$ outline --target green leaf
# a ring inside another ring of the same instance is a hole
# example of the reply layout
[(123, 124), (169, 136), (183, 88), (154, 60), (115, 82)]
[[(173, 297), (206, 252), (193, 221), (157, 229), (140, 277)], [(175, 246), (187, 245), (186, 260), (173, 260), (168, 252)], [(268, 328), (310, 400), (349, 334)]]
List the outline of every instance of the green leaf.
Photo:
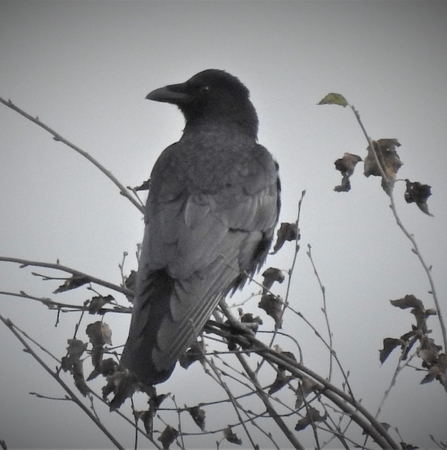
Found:
[(344, 96), (340, 94), (336, 93), (328, 93), (318, 104), (318, 105), (331, 104), (337, 105), (345, 107), (348, 106), (348, 103)]

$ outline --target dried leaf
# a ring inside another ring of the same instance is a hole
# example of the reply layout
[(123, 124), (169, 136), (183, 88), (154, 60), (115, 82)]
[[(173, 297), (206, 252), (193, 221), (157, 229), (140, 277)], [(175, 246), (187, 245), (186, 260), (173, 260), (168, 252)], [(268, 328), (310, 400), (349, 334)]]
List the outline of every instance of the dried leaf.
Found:
[(104, 322), (98, 321), (97, 322), (90, 324), (86, 327), (86, 334), (88, 335), (89, 339), (93, 346), (97, 346), (112, 345), (111, 336), (112, 336), (112, 332), (108, 324)]
[(262, 319), (258, 316), (255, 317), (253, 314), (249, 313), (243, 313), (240, 317), (240, 322), (244, 324), (245, 328), (246, 327), (254, 333), (258, 332), (259, 325), (262, 325), (263, 323)]
[(320, 414), (318, 410), (312, 407), (308, 407), (307, 414), (301, 419), (300, 419), (295, 427), (295, 431), (300, 431), (304, 429), (309, 425), (313, 423), (316, 423), (325, 421), (327, 417), (326, 415), (322, 416)]
[(72, 277), (68, 279), (60, 286), (53, 292), (55, 294), (68, 291), (79, 287), (90, 282), (91, 281), (89, 277), (85, 276), (73, 275)]
[[(295, 362), (297, 361), (296, 357), (295, 356), (292, 352), (288, 351), (283, 351), (279, 346), (275, 346), (275, 351), (285, 356)], [(278, 363), (278, 368), (280, 371), (284, 371), (288, 369), (280, 363)]]
[(235, 433), (234, 434), (230, 426), (227, 427), (227, 428), (223, 430), (223, 433), (226, 440), (231, 443), (239, 445), (242, 445), (242, 440), (239, 439)]
[(273, 250), (272, 254), (276, 254), (282, 247), (286, 241), (295, 241), (299, 239), (297, 227), (297, 223), (282, 223), (277, 233), (277, 239), (275, 244)]
[(381, 363), (383, 364), (388, 357), (395, 348), (399, 346), (403, 348), (403, 343), (400, 339), (392, 338), (385, 338), (383, 341), (383, 347), (384, 348), (379, 351), (379, 358)]
[(135, 391), (140, 390), (140, 384), (136, 376), (127, 370), (122, 371), (118, 371), (107, 378), (107, 384), (102, 389), (102, 396), (105, 401), (111, 393), (115, 394), (109, 405), (111, 411), (118, 409), (124, 402), (128, 398), (132, 397)]
[(296, 392), (296, 398), (295, 409), (299, 409), (304, 402), (304, 399), (310, 394), (318, 389), (318, 386), (316, 382), (311, 379), (307, 377), (304, 377), (303, 380), (299, 382), (298, 388)]
[(429, 315), (433, 315), (433, 310), (426, 310), (421, 300), (417, 299), (414, 295), (406, 295), (403, 299), (391, 300), (390, 301), (392, 305), (399, 308), (404, 309), (412, 308), (411, 313), (415, 316), (417, 329), (420, 329), (424, 334), (427, 330), (426, 320)]
[(280, 297), (267, 293), (262, 295), (261, 299), (258, 305), (261, 309), (265, 310), (268, 315), (272, 317), (275, 321), (275, 326), (278, 330), (282, 325), (282, 318), (281, 320), (283, 303)]
[(152, 421), (153, 417), (148, 409), (145, 411), (134, 411), (134, 417), (142, 421), (146, 432), (149, 435), (151, 435), (153, 430)]
[(116, 372), (119, 366), (117, 362), (113, 359), (111, 358), (107, 358), (109, 359), (101, 360), (100, 362), (94, 369), (91, 373), (87, 379), (87, 381), (89, 381), (95, 378), (99, 375), (103, 375), (105, 377), (112, 375)]
[(404, 450), (416, 450), (420, 448), (411, 444), (408, 444), (404, 442), (400, 442), (401, 449)]
[(344, 96), (340, 94), (336, 93), (328, 93), (318, 104), (318, 105), (322, 105), (329, 104), (337, 105), (345, 107), (348, 106), (348, 103)]
[(296, 377), (294, 377), (289, 375), (286, 376), (283, 372), (278, 372), (275, 380), (271, 385), (268, 392), (270, 396), (271, 395), (276, 392), (280, 390), (285, 386), (292, 380)]
[(159, 437), (158, 440), (162, 443), (163, 449), (167, 450), (170, 446), (177, 438), (179, 434), (179, 432), (174, 428), (169, 425), (168, 424)]
[(205, 350), (205, 345), (203, 340), (196, 340), (191, 346), (179, 359), (179, 363), (185, 370), (192, 364), (197, 361), (203, 362), (205, 357), (204, 358)]
[[(389, 426), (391, 425), (385, 422), (380, 422), (380, 424), (387, 432), (391, 426)], [(369, 433), (367, 431), (363, 430), (362, 435), (369, 435)]]
[(335, 161), (335, 169), (341, 172), (343, 177), (340, 185), (335, 187), (334, 190), (337, 192), (347, 192), (351, 189), (350, 181), (350, 177), (354, 172), (355, 167), (358, 162), (362, 161), (361, 157), (357, 155), (349, 153), (344, 153), (343, 157)]
[(392, 139), (380, 139), (376, 141), (372, 141), (374, 149), (374, 152), (369, 145), (367, 149), (368, 154), (365, 160), (364, 167), (364, 175), (369, 178), (370, 175), (382, 177), (382, 174), (379, 167), (376, 162), (375, 153), (380, 164), (386, 176), (386, 180), (382, 178), (382, 187), (388, 194), (390, 188), (395, 182), (396, 175), (399, 169), (403, 165), (395, 148), (401, 146), (397, 139), (390, 138)]
[(406, 178), (406, 190), (404, 196), (407, 203), (415, 202), (420, 209), (426, 214), (430, 216), (434, 216), (429, 212), (427, 202), (428, 198), (431, 194), (431, 186), (419, 183), (420, 182), (412, 182)]
[(275, 282), (281, 283), (284, 281), (285, 277), (283, 273), (280, 269), (270, 267), (262, 273), (262, 277), (264, 278), (263, 284), (264, 292), (270, 289), (274, 283)]
[(187, 409), (197, 426), (203, 431), (205, 431), (205, 422), (206, 416), (205, 411), (198, 406), (194, 406), (194, 407), (187, 408)]
[(104, 296), (98, 295), (100, 296), (93, 296), (88, 305), (89, 314), (100, 314), (103, 307), (105, 305), (115, 300), (113, 296), (111, 295)]
[(142, 191), (151, 189), (150, 188), (151, 180), (149, 177), (149, 179), (145, 181), (139, 186), (133, 188), (133, 190), (138, 191)]
[(68, 371), (72, 374), (75, 385), (82, 395), (86, 396), (90, 391), (86, 384), (83, 372), (83, 361), (80, 359), (86, 349), (88, 344), (84, 343), (80, 340), (76, 339), (69, 339), (68, 342), (67, 352), (67, 356), (64, 356), (61, 360), (61, 368), (66, 372)]
[(443, 347), (436, 345), (433, 339), (428, 337), (425, 335), (420, 338), (420, 345), (417, 351), (418, 356), (423, 360), (423, 367), (429, 367), (433, 364), (438, 363), (439, 352)]
[(419, 309), (423, 311), (425, 311), (424, 305), (423, 305), (422, 301), (418, 299), (413, 295), (409, 294), (411, 295), (407, 295), (403, 298), (394, 300), (390, 300), (390, 302), (393, 306), (398, 307), (402, 309), (413, 308)]
[(445, 387), (447, 387), (447, 358), (445, 353), (440, 354), (436, 362), (429, 368), (428, 373), (421, 382), (421, 384), (425, 384), (430, 382), (436, 379)]

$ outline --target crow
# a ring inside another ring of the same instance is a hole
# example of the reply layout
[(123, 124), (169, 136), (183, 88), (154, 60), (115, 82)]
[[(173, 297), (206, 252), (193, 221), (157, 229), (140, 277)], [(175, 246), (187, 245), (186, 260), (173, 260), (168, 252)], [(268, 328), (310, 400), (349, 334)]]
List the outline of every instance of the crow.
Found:
[(247, 88), (237, 78), (222, 70), (208, 69), (197, 74), (184, 83), (169, 85), (150, 92), (145, 99), (177, 105), (186, 120), (181, 139), (164, 150), (153, 167), (145, 214), (145, 232), (141, 248), (130, 330), (121, 361), (122, 366), (136, 374), (140, 381), (148, 385), (160, 383), (169, 378), (178, 359), (194, 342), (221, 299), (242, 287), (249, 277), (259, 270), (269, 251), (280, 208), (280, 185), (277, 164), (267, 149), (257, 143), (258, 119)]

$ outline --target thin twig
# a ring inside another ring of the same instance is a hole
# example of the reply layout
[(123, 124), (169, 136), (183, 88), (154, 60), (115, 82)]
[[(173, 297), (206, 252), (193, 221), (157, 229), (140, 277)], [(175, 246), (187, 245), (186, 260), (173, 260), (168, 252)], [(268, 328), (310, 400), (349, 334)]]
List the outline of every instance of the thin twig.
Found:
[[(236, 353), (237, 358), (256, 389), (257, 394), (264, 404), (270, 416), (276, 423), (295, 449), (304, 450), (302, 445), (276, 412), (269, 399), (267, 394), (263, 390), (259, 383), (255, 372), (251, 370), (244, 357), (241, 353)], [(226, 306), (224, 302), (220, 302), (220, 307), (230, 322), (230, 323), (235, 321), (231, 313)]]
[(325, 288), (321, 281), (320, 277), (313, 259), (311, 250), (311, 246), (312, 245), (308, 244), (308, 250), (307, 254), (309, 258), (322, 294), (323, 304), (323, 312), (325, 319), (328, 334), (329, 342), (329, 350), (330, 354), (328, 379), (330, 382), (332, 378), (333, 364), (334, 353), (333, 344), (333, 338), (329, 320), (327, 311), (326, 294)]
[(34, 351), (22, 337), (15, 328), (15, 326), (11, 320), (7, 319), (0, 315), (0, 319), (10, 330), (22, 344), (30, 355), (45, 369), (47, 373), (51, 375), (67, 393), (72, 401), (78, 405), (107, 437), (113, 443), (115, 447), (121, 450), (125, 449), (84, 404), (59, 376), (58, 374), (52, 371), (49, 367)]
[(94, 283), (107, 288), (123, 294), (127, 296), (133, 296), (133, 292), (123, 287), (92, 276), (87, 274), (63, 265), (56, 263), (50, 263), (35, 261), (28, 260), (19, 258), (0, 256), (0, 262), (9, 262), (19, 264), (21, 265), (20, 269), (21, 268), (29, 266), (42, 267), (58, 270), (69, 273), (75, 276), (84, 277), (90, 281), (88, 282)]
[(221, 375), (218, 369), (215, 365), (212, 359), (206, 359), (206, 361), (211, 368), (218, 380), (218, 384), (224, 389), (235, 411), (237, 416), (238, 416), (239, 422), (243, 428), (254, 450), (260, 447), (254, 442), (252, 437), (246, 426), (245, 422), (242, 418), (240, 414), (241, 409), (228, 386), (222, 379)]
[(399, 447), (379, 422), (358, 402), (350, 396), (307, 367), (272, 349), (251, 335), (234, 335), (218, 328), (209, 326), (208, 330), (213, 332), (224, 337), (230, 338), (237, 342), (244, 348), (249, 348), (270, 361), (275, 364), (280, 365), (287, 370), (294, 376), (300, 379), (303, 379), (303, 373), (312, 378), (320, 385), (316, 387), (322, 394), (328, 398), (357, 423), (365, 432), (369, 434), (380, 447), (386, 449), (399, 449)]
[[(295, 246), (294, 253), (291, 266), (288, 272), (288, 277), (285, 297), (282, 308), (279, 318), (276, 322), (281, 323), (286, 310), (289, 304), (289, 298), (291, 290), (291, 286), (292, 276), (294, 272), (295, 267), (297, 258), (300, 248), (300, 234), (299, 227), (301, 212), (302, 204), (304, 197), (306, 193), (306, 190), (303, 190), (298, 204), (297, 218), (295, 222), (296, 226), (296, 233)], [(269, 346), (272, 347), (276, 338), (279, 329), (276, 325), (272, 336), (270, 340)], [(263, 362), (262, 360), (256, 371), (258, 373), (262, 367)]]
[(144, 212), (144, 208), (141, 203), (141, 201), (137, 201), (131, 194), (129, 190), (108, 170), (87, 152), (83, 150), (66, 139), (47, 125), (40, 121), (38, 117), (35, 117), (29, 114), (17, 106), (10, 100), (6, 100), (0, 97), (0, 102), (6, 106), (20, 114), (52, 135), (54, 140), (62, 143), (74, 150), (93, 164), (117, 186), (121, 194), (129, 200), (140, 212)]
[[(357, 120), (367, 140), (375, 159), (376, 164), (387, 187), (386, 191), (390, 199), (390, 207), (397, 224), (406, 237), (409, 239), (413, 247), (411, 250), (418, 258), (427, 276), (430, 286), (430, 291), (436, 308), (441, 330), (444, 347), (444, 350), (447, 350), (447, 332), (435, 286), (431, 271), (425, 262), (419, 249), (416, 241), (413, 235), (406, 229), (398, 215), (393, 193), (394, 189), (394, 180), (389, 180), (375, 150), (371, 139), (368, 135), (358, 112), (352, 105), (349, 105), (354, 113)], [(447, 383), (442, 385), (447, 393)]]
[[(22, 291), (19, 293), (7, 291), (0, 291), (0, 295), (12, 296), (32, 300), (41, 303), (46, 306), (51, 310), (58, 310), (66, 313), (73, 312), (88, 311), (90, 310), (89, 306), (81, 305), (69, 304), (53, 301), (52, 299), (44, 297), (38, 297), (30, 295)], [(103, 315), (107, 313), (131, 313), (131, 307), (125, 307), (120, 305), (116, 305), (114, 309), (104, 308), (98, 309), (98, 314)]]
[[(390, 197), (391, 202), (390, 206), (397, 224), (404, 234), (409, 240), (413, 246), (412, 251), (418, 258), (427, 276), (430, 286), (430, 291), (431, 295), (432, 295), (441, 329), (444, 347), (445, 352), (447, 349), (447, 332), (442, 312), (433, 278), (430, 269), (425, 262), (424, 258), (423, 258), (416, 241), (413, 235), (407, 231), (407, 230), (400, 219), (399, 214), (398, 216), (393, 194)], [(447, 385), (444, 385), (445, 390), (447, 391)]]

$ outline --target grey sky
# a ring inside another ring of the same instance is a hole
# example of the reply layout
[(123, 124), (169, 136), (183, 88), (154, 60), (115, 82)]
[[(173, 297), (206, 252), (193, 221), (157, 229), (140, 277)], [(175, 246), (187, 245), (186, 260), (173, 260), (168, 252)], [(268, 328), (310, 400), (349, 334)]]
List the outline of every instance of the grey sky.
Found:
[[(359, 166), (348, 195), (332, 192), (340, 177), (332, 163), (346, 151), (365, 156), (366, 142), (350, 110), (315, 104), (329, 92), (341, 92), (359, 111), (372, 138), (397, 138), (403, 146), (398, 150), (404, 164), (398, 176), (432, 185), (433, 196), (428, 203), (434, 219), (403, 201), (404, 182), (395, 187), (399, 213), (417, 239), (428, 264), (433, 264), (433, 274), (446, 314), (447, 218), (446, 148), (447, 88), (447, 2), (399, 1), (144, 2), (0, 1), (0, 93), (90, 153), (126, 185), (136, 186), (146, 179), (159, 153), (182, 134), (182, 115), (172, 107), (143, 100), (151, 89), (183, 81), (204, 68), (222, 68), (239, 77), (248, 86), (260, 120), (259, 141), (273, 153), (280, 164), (283, 189), (282, 221), (294, 221), (300, 191), (307, 189), (301, 220), (302, 244), (292, 285), (292, 304), (324, 331), (320, 293), (305, 251), (309, 243), (325, 286), (337, 353), (351, 373), (352, 384), (374, 412), (397, 361), (395, 356), (380, 369), (377, 353), (385, 336), (398, 336), (409, 329), (410, 314), (391, 307), (388, 301), (412, 293), (432, 307), (427, 281), (405, 238), (397, 228), (377, 179), (365, 179)], [(140, 214), (95, 167), (1, 104), (0, 111), (0, 254), (42, 261), (56, 261), (119, 284), (122, 251), (129, 251), (127, 271), (136, 267), (134, 252), (143, 230)], [(21, 352), (21, 346), (4, 326), (0, 326), (0, 437), (12, 448), (90, 448), (111, 446), (73, 404), (29, 397), (29, 391), (60, 396), (59, 389), (29, 356)], [(428, 433), (446, 441), (447, 418), (446, 397), (439, 384), (419, 385), (422, 373), (404, 375), (387, 402), (381, 420), (395, 424), (406, 441), (429, 447)], [(55, 314), (30, 301), (1, 296), (0, 312), (62, 357), (77, 318), (64, 315), (58, 328), (54, 328)], [(50, 296), (57, 284), (32, 277), (29, 270), (1, 263), (0, 290), (23, 291), (38, 296)], [(283, 326), (300, 341), (308, 367), (323, 371), (328, 357), (302, 322), (292, 319)], [(179, 369), (164, 389), (177, 393), (179, 405), (198, 398), (193, 388), (201, 372), (198, 367), (189, 372)], [(113, 343), (124, 343), (128, 325), (127, 318), (106, 318), (113, 330)], [(292, 258), (292, 246), (266, 263), (287, 270)], [(132, 430), (118, 423), (113, 425), (124, 445), (132, 446)], [(89, 295), (86, 291), (67, 293), (60, 300), (83, 302)]]

